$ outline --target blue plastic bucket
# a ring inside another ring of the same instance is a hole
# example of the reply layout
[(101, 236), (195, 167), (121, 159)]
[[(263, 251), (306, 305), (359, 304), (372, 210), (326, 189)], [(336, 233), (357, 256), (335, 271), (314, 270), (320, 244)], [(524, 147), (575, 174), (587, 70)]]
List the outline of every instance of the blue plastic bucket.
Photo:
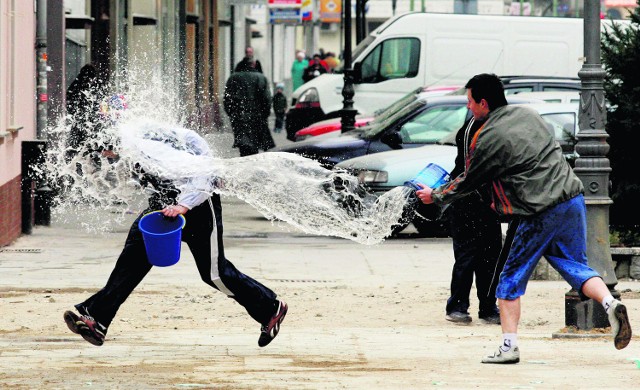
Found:
[(404, 183), (407, 187), (408, 186), (412, 187), (417, 190), (423, 189), (417, 185), (419, 183), (428, 187), (432, 188), (436, 188), (446, 183), (449, 179), (449, 173), (445, 169), (438, 165), (433, 163), (429, 163), (416, 177), (411, 180)]
[(170, 218), (166, 217), (159, 211), (154, 211), (143, 216), (139, 222), (139, 228), (142, 233), (148, 260), (152, 265), (164, 267), (177, 263), (180, 257), (181, 243), (181, 236), (182, 230), (186, 223), (186, 219), (181, 215), (176, 218)]

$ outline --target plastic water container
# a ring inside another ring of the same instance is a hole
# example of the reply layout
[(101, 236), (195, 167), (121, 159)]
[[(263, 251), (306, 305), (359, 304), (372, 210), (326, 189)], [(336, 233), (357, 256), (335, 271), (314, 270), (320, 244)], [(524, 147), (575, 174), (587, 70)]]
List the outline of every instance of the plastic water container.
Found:
[(425, 168), (418, 173), (418, 175), (411, 180), (404, 183), (404, 185), (418, 190), (422, 189), (422, 187), (418, 186), (418, 183), (431, 188), (436, 188), (446, 183), (449, 179), (449, 173), (445, 169), (438, 165), (433, 163), (429, 163)]
[(152, 265), (164, 267), (173, 265), (179, 262), (181, 246), (181, 236), (182, 230), (186, 223), (186, 219), (181, 215), (175, 218), (170, 218), (166, 217), (159, 211), (154, 211), (143, 216), (139, 222), (139, 228), (142, 233), (148, 260)]

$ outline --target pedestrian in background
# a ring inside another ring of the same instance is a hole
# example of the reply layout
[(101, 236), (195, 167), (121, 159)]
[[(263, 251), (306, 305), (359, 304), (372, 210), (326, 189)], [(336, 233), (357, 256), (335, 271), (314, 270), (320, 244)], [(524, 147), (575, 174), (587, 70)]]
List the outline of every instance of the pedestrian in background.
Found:
[(309, 62), (306, 58), (304, 51), (300, 50), (296, 52), (296, 58), (293, 63), (291, 68), (292, 86), (292, 91), (294, 91), (299, 87), (305, 83), (303, 77), (305, 70), (308, 66)]
[(271, 95), (269, 85), (265, 76), (256, 70), (254, 61), (239, 63), (236, 71), (229, 78), (226, 83), (223, 101), (224, 108), (230, 119), (234, 137), (233, 147), (238, 148), (241, 156), (246, 156), (258, 153), (260, 149), (266, 150), (275, 147), (268, 125), (268, 118), (271, 111)]
[(313, 60), (309, 61), (309, 66), (305, 70), (303, 75), (303, 79), (305, 83), (323, 74), (327, 73), (328, 66), (322, 59), (321, 61), (319, 54), (315, 54)]
[[(225, 256), (223, 242), (222, 208), (220, 197), (217, 193), (211, 195), (203, 189), (199, 189), (196, 181), (208, 182), (209, 178), (189, 178), (179, 183), (146, 173), (136, 165), (137, 169), (134, 175), (142, 185), (153, 189), (148, 208), (141, 213), (131, 226), (123, 249), (105, 286), (83, 302), (75, 305), (76, 311), (66, 311), (63, 317), (69, 329), (97, 347), (103, 345), (108, 329), (120, 307), (153, 267), (148, 260), (139, 222), (144, 215), (158, 209), (166, 218), (173, 218), (183, 215), (186, 220), (181, 239), (187, 243), (192, 253), (201, 278), (205, 283), (222, 292), (243, 306), (250, 316), (261, 324), (258, 346), (263, 347), (270, 343), (277, 335), (288, 308), (286, 303), (277, 299), (274, 292), (257, 281), (239, 271)], [(150, 129), (143, 138), (168, 145), (180, 152), (201, 156), (211, 156), (211, 151), (205, 140), (191, 130), (177, 128), (173, 129)], [(194, 190), (181, 192), (177, 186), (185, 186)]]
[(238, 63), (234, 69), (237, 72), (239, 68), (245, 68), (247, 64), (254, 62), (253, 67), (258, 73), (263, 73), (261, 64), (258, 60), (254, 58), (254, 49), (249, 46), (245, 48), (245, 57)]
[(574, 173), (563, 155), (561, 148), (538, 113), (524, 106), (506, 105), (503, 86), (499, 78), (493, 74), (479, 74), (470, 79), (466, 85), (469, 108), (474, 118), (485, 122), (472, 139), (464, 173), (441, 187), (433, 189), (424, 186), (415, 193), (425, 204), (445, 205), (456, 201), (486, 185), (491, 189), (493, 209), (501, 215), (510, 219), (508, 237), (512, 234), (513, 240), (504, 244), (509, 253), (496, 290), (499, 306), (502, 331), (502, 342), (496, 352), (482, 359), (483, 363), (509, 364), (520, 362), (517, 333), (521, 312), (520, 297), (524, 295), (528, 281), (541, 257), (545, 258), (579, 294), (582, 299), (590, 298), (601, 303), (608, 316), (614, 338), (615, 349), (625, 348), (631, 340), (632, 332), (625, 305), (613, 296), (599, 274), (588, 265), (587, 253), (586, 210), (582, 182)]
[(284, 93), (284, 84), (279, 82), (276, 86), (275, 91), (273, 98), (273, 109), (275, 116), (275, 123), (274, 132), (279, 133), (283, 130), (284, 126), (285, 115), (287, 106), (287, 99)]
[(333, 73), (335, 69), (336, 68), (340, 65), (340, 61), (335, 55), (335, 53), (331, 52), (327, 52), (325, 57), (324, 60), (328, 67), (329, 71), (329, 73)]
[(68, 162), (79, 153), (86, 155), (96, 152), (99, 148), (95, 140), (98, 138), (98, 134), (102, 129), (99, 118), (100, 104), (103, 94), (103, 87), (101, 82), (98, 77), (96, 67), (92, 64), (86, 64), (81, 69), (75, 80), (71, 84), (67, 90), (66, 97), (66, 109), (68, 117), (70, 131), (67, 137), (65, 156)]

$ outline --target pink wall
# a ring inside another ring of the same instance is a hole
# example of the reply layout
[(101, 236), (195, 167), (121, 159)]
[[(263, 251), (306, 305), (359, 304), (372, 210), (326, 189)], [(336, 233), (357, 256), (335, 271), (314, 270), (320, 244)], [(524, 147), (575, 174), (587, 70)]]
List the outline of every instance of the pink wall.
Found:
[(21, 175), (21, 142), (25, 140), (32, 140), (36, 138), (36, 84), (35, 41), (36, 16), (34, 8), (34, 1), (0, 1), (0, 135), (7, 132), (9, 127), (16, 125), (24, 128), (0, 139), (0, 187)]
[[(22, 228), (21, 195), (21, 141), (36, 139), (36, 102), (35, 28), (36, 24), (34, 8), (34, 1), (8, 1), (0, 0), (0, 247), (9, 244), (20, 236)], [(23, 127), (19, 130), (11, 131), (11, 127)]]

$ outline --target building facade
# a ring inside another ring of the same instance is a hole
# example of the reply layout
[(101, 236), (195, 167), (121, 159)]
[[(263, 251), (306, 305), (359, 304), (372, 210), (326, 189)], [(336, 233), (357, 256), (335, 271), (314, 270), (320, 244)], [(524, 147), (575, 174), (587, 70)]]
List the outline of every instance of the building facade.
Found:
[(22, 177), (22, 142), (36, 139), (36, 64), (34, 46), (35, 39), (36, 17), (33, 1), (0, 1), (0, 8), (0, 246), (5, 246), (18, 238), (22, 231), (21, 191)]

